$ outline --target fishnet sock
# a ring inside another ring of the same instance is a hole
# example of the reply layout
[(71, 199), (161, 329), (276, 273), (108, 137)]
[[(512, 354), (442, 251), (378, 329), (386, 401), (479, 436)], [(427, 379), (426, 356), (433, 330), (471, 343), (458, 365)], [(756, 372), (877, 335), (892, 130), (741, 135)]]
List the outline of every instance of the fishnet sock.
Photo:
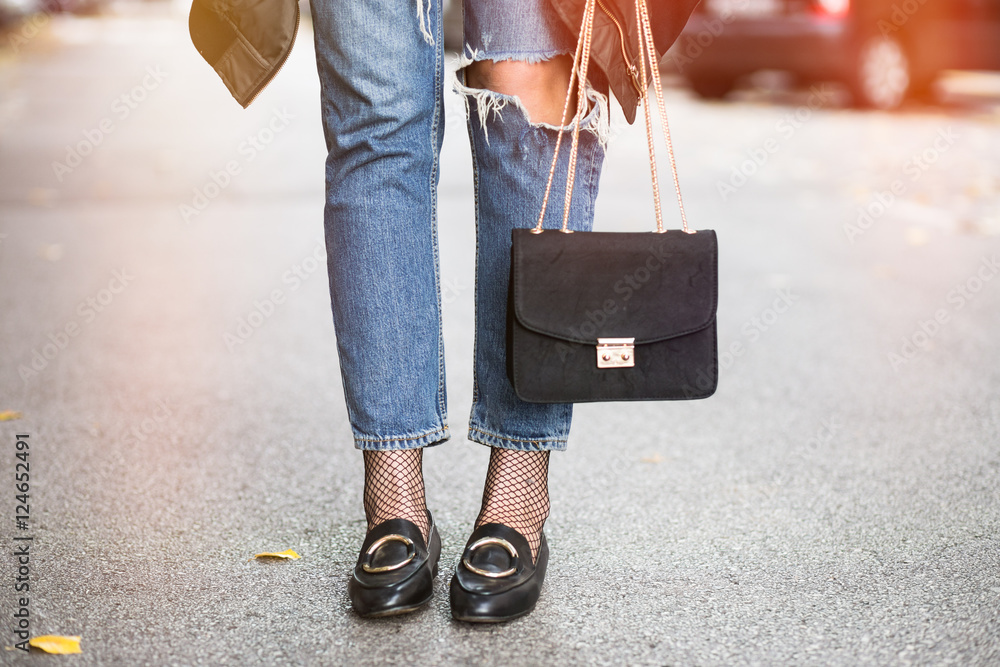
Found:
[(422, 448), (406, 450), (382, 451), (364, 451), (365, 480), (363, 501), (369, 530), (388, 519), (401, 518), (413, 522), (420, 529), (426, 543), (428, 538), (429, 524), (426, 509), (425, 490), (422, 472)]
[(522, 451), (498, 448), (492, 448), (489, 467), (485, 484), (481, 511), (475, 524), (476, 528), (488, 523), (500, 523), (516, 530), (527, 539), (534, 561), (540, 544), (542, 528), (549, 514), (550, 504), (547, 483), (549, 451)]

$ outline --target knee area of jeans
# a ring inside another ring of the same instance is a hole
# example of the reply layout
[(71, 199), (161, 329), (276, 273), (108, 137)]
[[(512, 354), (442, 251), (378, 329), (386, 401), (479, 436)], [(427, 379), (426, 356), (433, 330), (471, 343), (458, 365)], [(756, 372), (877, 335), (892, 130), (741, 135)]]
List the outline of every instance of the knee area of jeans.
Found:
[[(489, 143), (489, 129), (499, 123), (518, 123), (524, 126), (524, 130), (548, 130), (553, 134), (562, 130), (572, 130), (575, 124), (572, 120), (562, 127), (549, 123), (531, 121), (529, 113), (519, 97), (484, 88), (474, 88), (466, 84), (467, 67), (474, 61), (488, 59), (496, 61), (513, 60), (532, 63), (542, 62), (562, 53), (504, 56), (479, 57), (480, 53), (463, 54), (453, 84), (453, 89), (466, 100), (467, 108), (471, 114), (473, 106), (482, 129)], [(580, 125), (581, 130), (592, 134), (596, 137), (602, 148), (606, 147), (609, 136), (608, 98), (588, 84), (586, 95), (589, 108)]]

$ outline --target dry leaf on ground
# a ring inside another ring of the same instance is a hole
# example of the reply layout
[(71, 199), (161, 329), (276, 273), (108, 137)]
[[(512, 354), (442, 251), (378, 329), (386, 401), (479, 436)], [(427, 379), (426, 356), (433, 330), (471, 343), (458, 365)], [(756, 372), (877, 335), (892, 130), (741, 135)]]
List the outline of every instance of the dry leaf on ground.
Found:
[(19, 419), (22, 417), (22, 413), (16, 411), (8, 410), (6, 411), (0, 411), (0, 422), (5, 421), (9, 421)]
[(45, 635), (32, 638), (28, 641), (30, 646), (54, 654), (71, 654), (82, 653), (80, 646), (81, 636), (69, 636)]
[(292, 549), (288, 549), (282, 552), (266, 552), (257, 554), (250, 560), (264, 558), (296, 559), (302, 558)]

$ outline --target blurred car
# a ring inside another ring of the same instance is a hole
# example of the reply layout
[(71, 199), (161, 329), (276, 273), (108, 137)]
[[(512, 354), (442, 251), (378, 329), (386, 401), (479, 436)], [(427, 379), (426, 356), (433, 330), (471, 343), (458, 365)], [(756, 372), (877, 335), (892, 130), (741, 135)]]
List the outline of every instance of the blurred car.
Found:
[(15, 29), (19, 23), (29, 17), (43, 15), (62, 13), (70, 13), (84, 15), (98, 14), (108, 0), (0, 0), (0, 28)]
[(443, 45), (445, 50), (460, 53), (463, 51), (463, 13), (462, 0), (443, 0)]
[(80, 15), (91, 15), (98, 14), (110, 0), (40, 0), (44, 11), (51, 14), (60, 13), (70, 13)]
[(0, 0), (0, 28), (9, 27), (26, 17), (40, 10), (40, 6), (36, 0)]
[(857, 106), (884, 109), (896, 109), (907, 97), (929, 97), (935, 81), (943, 70), (1000, 70), (1000, 0), (705, 0), (698, 8), (669, 57), (699, 96), (719, 99), (733, 89), (739, 78), (760, 70), (783, 70), (793, 75), (798, 83), (807, 85), (819, 81), (845, 82)]

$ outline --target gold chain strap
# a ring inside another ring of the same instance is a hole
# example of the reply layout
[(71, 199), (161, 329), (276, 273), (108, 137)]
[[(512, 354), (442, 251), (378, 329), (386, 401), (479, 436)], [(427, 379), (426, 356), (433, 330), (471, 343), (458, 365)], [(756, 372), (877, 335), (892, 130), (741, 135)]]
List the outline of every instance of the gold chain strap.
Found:
[[(573, 233), (568, 228), (569, 212), (577, 162), (579, 133), (587, 105), (586, 96), (586, 85), (593, 31), (593, 24), (596, 0), (587, 0), (585, 7), (572, 69), (559, 128), (565, 127), (574, 81), (577, 85), (577, 105), (573, 123), (573, 131), (569, 166), (567, 176), (562, 227), (562, 233)], [(676, 161), (663, 100), (662, 89), (646, 0), (635, 0), (640, 54), (640, 75), (642, 82), (647, 80), (647, 61), (650, 68), (657, 102), (657, 106), (669, 158), (684, 233), (696, 233), (689, 229), (682, 198), (676, 165)], [(662, 209), (656, 164), (652, 125), (647, 96), (641, 95), (643, 105), (657, 225), (656, 233), (663, 233)], [(538, 221), (532, 232), (541, 234), (564, 131), (559, 131)]]
[[(646, 49), (646, 57), (641, 59), (643, 66), (648, 59), (651, 66), (653, 83), (661, 125), (668, 153), (683, 230), (686, 233), (696, 233), (689, 229), (682, 198), (675, 155), (666, 114), (661, 82), (646, 0), (636, 0), (637, 12), (637, 26), (640, 31), (640, 50), (644, 38)], [(657, 215), (657, 233), (664, 233), (659, 193), (658, 180), (655, 169), (655, 157), (647, 98), (643, 105), (646, 123), (654, 188), (654, 202)], [(645, 73), (641, 80), (645, 81)]]
[[(586, 106), (586, 75), (588, 70), (593, 27), (593, 17), (596, 4), (594, 0), (587, 0), (585, 7), (568, 87), (560, 122), (560, 128), (565, 128), (569, 105), (572, 94), (574, 82), (577, 82), (578, 95), (576, 111), (574, 117), (574, 127), (565, 197), (563, 221), (561, 231), (565, 233), (572, 233), (568, 228), (568, 221), (578, 146), (579, 130), (584, 115), (583, 110)], [(532, 232), (541, 233), (564, 131), (560, 129), (557, 140), (544, 194), (542, 208), (536, 225)], [(578, 68), (582, 57), (582, 65), (578, 73)]]

